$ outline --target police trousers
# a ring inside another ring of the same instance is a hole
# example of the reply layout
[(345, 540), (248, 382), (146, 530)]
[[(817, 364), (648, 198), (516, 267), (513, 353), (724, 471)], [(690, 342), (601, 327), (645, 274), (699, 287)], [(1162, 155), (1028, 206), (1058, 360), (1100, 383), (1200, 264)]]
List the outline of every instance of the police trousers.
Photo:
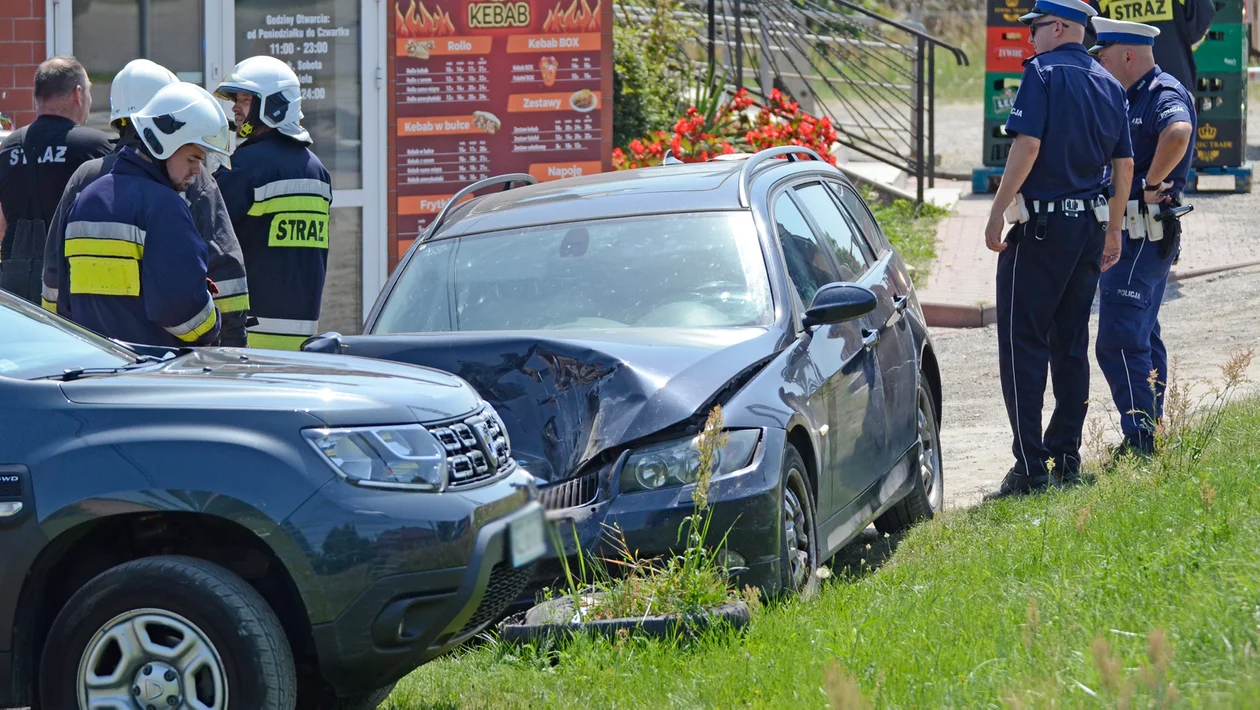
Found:
[[(1047, 215), (1043, 235), (1038, 238), (1037, 218), (1011, 227), (1006, 238), (1007, 248), (999, 254), (997, 278), (997, 309), (1000, 373), (1003, 394), (1013, 434), (1014, 471), (1019, 474), (1040, 476), (1048, 473), (1047, 462), (1053, 460), (1056, 474), (1079, 471), (1081, 442), (1089, 395), (1089, 317), (1100, 274), (1105, 233), (1091, 209), (1077, 213), (1055, 212)], [(1056, 401), (1053, 415), (1043, 434), (1042, 415), (1048, 368)]]
[(1129, 240), (1126, 233), (1120, 261), (1101, 277), (1099, 330), (1096, 346), (1096, 356), (1120, 414), (1121, 427), (1128, 444), (1146, 451), (1153, 449), (1155, 424), (1162, 417), (1164, 393), (1168, 377), (1166, 348), (1161, 338), (1158, 317), (1173, 257), (1161, 258), (1159, 244), (1143, 240)]

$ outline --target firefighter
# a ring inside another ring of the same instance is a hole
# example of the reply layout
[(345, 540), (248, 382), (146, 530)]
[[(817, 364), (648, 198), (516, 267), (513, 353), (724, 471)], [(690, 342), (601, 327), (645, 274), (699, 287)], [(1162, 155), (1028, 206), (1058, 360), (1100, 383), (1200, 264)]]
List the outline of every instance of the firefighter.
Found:
[(249, 282), (251, 310), (258, 323), (249, 327), (249, 346), (296, 351), (305, 339), (315, 334), (321, 306), (329, 247), (329, 211), (332, 195), (330, 174), (308, 146), (313, 142), (301, 123), (301, 92), (297, 76), (287, 64), (273, 57), (257, 56), (242, 61), (216, 89), (216, 96), (231, 102), (238, 135), (243, 140), (232, 155), (231, 168), (222, 168), (215, 173), (242, 248)]
[(110, 172), (85, 187), (69, 210), (66, 223), (62, 266), (58, 289), (67, 295), (74, 321), (103, 335), (131, 343), (173, 347), (211, 344), (218, 339), (221, 326), (207, 276), (208, 249), (180, 192), (186, 190), (202, 168), (207, 151), (227, 154), (229, 135), (226, 116), (217, 101), (200, 86), (180, 82), (161, 88), (144, 108), (129, 117), (140, 139), (139, 144), (122, 148)]
[[(80, 192), (99, 177), (109, 173), (117, 162), (121, 148), (140, 146), (139, 138), (129, 116), (144, 107), (161, 88), (179, 81), (169, 70), (147, 59), (137, 59), (129, 63), (115, 76), (111, 86), (111, 124), (120, 135), (114, 154), (82, 164), (68, 182), (51, 224), (44, 258), (43, 291), (45, 306), (65, 317), (72, 318), (68, 294), (59, 294), (57, 288), (64, 237), (66, 216)], [(204, 170), (195, 176), (185, 193), (197, 229), (205, 241), (209, 252), (208, 276), (216, 285), (215, 303), (222, 316), (220, 345), (238, 347), (246, 346), (246, 321), (249, 305), (243, 256), (216, 181)]]

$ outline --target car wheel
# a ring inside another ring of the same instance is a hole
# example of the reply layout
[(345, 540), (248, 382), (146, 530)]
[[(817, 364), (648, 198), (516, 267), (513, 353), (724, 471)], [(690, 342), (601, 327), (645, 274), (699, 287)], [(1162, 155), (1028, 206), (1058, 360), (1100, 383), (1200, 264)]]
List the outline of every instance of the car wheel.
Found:
[(326, 704), (317, 705), (318, 710), (376, 710), (390, 696), (396, 684), (391, 684), (385, 687), (366, 693), (354, 696), (337, 698)]
[(918, 402), (917, 421), (919, 452), (916, 463), (912, 466), (912, 489), (903, 499), (875, 520), (875, 526), (880, 533), (891, 534), (903, 531), (918, 522), (932, 518), (942, 508), (944, 490), (939, 427), (937, 421), (934, 399), (926, 383), (920, 382), (918, 390)]
[(819, 562), (816, 529), (816, 506), (806, 473), (804, 461), (795, 447), (788, 444), (784, 457), (781, 526), (781, 593), (800, 592), (817, 569)]
[(215, 564), (189, 557), (159, 556), (132, 561), (110, 569), (89, 581), (61, 610), (48, 633), (39, 668), (39, 694), (43, 708), (133, 707), (150, 708), (186, 707), (201, 710), (218, 710), (245, 705), (266, 710), (290, 710), (296, 704), (296, 678), (291, 650), (280, 623), (264, 599), (240, 577)]

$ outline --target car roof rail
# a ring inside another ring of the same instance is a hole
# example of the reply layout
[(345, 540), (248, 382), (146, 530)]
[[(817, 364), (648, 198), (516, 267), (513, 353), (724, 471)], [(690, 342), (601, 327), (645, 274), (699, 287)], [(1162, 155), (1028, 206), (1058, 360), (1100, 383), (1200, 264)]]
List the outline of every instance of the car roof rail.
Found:
[(740, 205), (745, 208), (750, 206), (749, 194), (753, 173), (757, 168), (768, 160), (782, 156), (786, 156), (788, 161), (793, 162), (802, 159), (798, 156), (809, 156), (812, 160), (823, 161), (822, 157), (814, 150), (801, 146), (781, 146), (763, 150), (756, 153), (741, 167), (739, 179), (739, 193)]
[(504, 185), (503, 191), (510, 190), (515, 183), (535, 184), (539, 181), (531, 175), (523, 173), (511, 173), (487, 178), (476, 182), (458, 191), (445, 205), (419, 240), (422, 243), (435, 236), (448, 215), (460, 202), (464, 197), (489, 187), (501, 184)]

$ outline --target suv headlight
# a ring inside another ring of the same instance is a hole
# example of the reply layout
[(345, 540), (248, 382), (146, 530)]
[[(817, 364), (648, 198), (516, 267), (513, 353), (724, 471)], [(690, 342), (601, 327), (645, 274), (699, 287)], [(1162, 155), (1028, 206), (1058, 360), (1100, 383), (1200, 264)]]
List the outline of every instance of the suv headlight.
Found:
[(352, 483), (366, 487), (434, 491), (442, 491), (447, 485), (447, 456), (444, 446), (420, 424), (355, 428), (327, 429), (307, 429), (302, 432), (307, 441), (335, 470)]
[[(696, 483), (700, 467), (700, 458), (696, 444), (697, 438), (693, 438), (660, 444), (637, 450), (627, 459), (621, 475), (621, 490), (628, 493)], [(714, 465), (714, 478), (732, 473), (748, 466), (752, 458), (760, 438), (760, 430), (729, 430), (727, 445), (719, 452)]]

